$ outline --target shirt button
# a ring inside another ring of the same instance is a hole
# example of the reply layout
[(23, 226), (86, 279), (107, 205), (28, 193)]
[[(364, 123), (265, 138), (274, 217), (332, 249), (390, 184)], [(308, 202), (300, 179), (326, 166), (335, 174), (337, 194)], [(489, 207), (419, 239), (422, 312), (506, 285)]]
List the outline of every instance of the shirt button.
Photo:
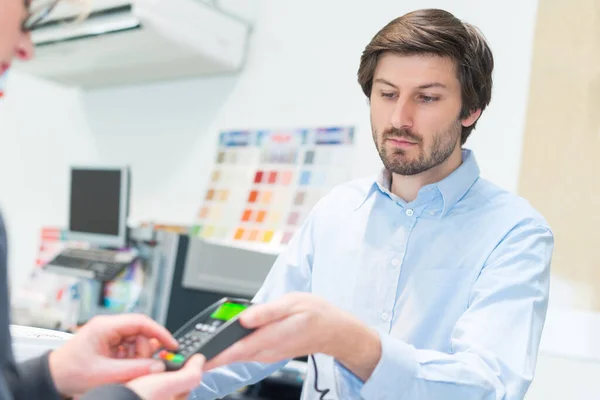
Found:
[(391, 261), (392, 266), (396, 267), (397, 266), (399, 265), (399, 261), (398, 258), (393, 258)]
[(407, 209), (406, 211), (406, 215), (410, 217), (413, 216), (414, 212), (413, 209)]
[(390, 319), (390, 315), (386, 312), (382, 312), (381, 315), (381, 319), (386, 322), (388, 322)]

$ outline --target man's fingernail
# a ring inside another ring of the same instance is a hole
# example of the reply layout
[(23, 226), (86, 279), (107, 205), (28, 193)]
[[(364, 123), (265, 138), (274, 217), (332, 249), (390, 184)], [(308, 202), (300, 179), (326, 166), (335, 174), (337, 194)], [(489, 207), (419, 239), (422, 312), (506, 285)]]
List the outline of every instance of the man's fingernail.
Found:
[(163, 362), (155, 362), (157, 363), (153, 363), (150, 368), (151, 373), (155, 373), (164, 372), (165, 370), (165, 366)]

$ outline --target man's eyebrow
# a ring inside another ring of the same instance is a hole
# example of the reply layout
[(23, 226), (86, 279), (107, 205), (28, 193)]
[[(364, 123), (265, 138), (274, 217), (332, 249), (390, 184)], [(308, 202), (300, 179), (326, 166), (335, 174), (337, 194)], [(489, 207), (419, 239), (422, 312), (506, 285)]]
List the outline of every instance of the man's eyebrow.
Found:
[(396, 85), (382, 78), (378, 78), (374, 80), (374, 83), (383, 83), (383, 84), (391, 86), (397, 89)]
[[(421, 89), (438, 88), (447, 89), (447, 86), (439, 82), (433, 82), (424, 84), (418, 86), (417, 89)], [(374, 83), (381, 83), (392, 87), (397, 89), (397, 86), (383, 78), (378, 78), (374, 80)]]
[(429, 83), (418, 86), (419, 90), (420, 89), (438, 88), (447, 89), (447, 86), (441, 83), (437, 82), (431, 82), (433, 83)]

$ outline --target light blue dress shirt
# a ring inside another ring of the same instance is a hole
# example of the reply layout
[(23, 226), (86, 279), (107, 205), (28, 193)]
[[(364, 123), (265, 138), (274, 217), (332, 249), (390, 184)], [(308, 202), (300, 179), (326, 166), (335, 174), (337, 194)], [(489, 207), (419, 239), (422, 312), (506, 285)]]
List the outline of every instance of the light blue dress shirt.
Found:
[[(390, 174), (384, 170), (378, 179), (354, 181), (335, 188), (316, 205), (286, 249), (279, 257), (254, 301), (266, 303), (292, 291), (311, 292), (355, 316), (379, 332), (383, 355), (371, 377), (364, 383), (329, 356), (316, 354), (319, 389), (331, 389), (325, 399), (343, 399), (514, 400), (523, 398), (533, 377), (540, 339), (546, 315), (549, 290), (550, 265), (554, 242), (549, 225), (526, 201), (482, 179), (474, 155), (468, 150), (463, 150), (463, 164), (443, 181), (423, 187), (414, 201), (407, 203), (390, 192)], [(219, 398), (245, 385), (259, 381), (286, 363), (274, 364), (240, 363), (206, 373), (200, 386), (191, 395), (191, 399)], [(303, 399), (319, 399), (314, 389), (314, 373), (310, 366), (303, 393)]]

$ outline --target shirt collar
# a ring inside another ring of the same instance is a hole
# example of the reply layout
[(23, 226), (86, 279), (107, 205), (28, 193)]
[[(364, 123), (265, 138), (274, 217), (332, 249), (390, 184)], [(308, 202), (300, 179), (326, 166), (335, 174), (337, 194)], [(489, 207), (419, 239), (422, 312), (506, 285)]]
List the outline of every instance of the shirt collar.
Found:
[[(440, 216), (446, 215), (468, 191), (475, 182), (480, 177), (480, 170), (478, 164), (472, 151), (468, 149), (462, 149), (462, 162), (460, 166), (448, 176), (441, 181), (422, 187), (419, 194), (424, 190), (431, 187), (436, 187), (443, 199), (443, 208)], [(394, 199), (397, 197), (389, 191), (391, 184), (391, 174), (387, 169), (383, 168), (358, 206), (357, 209), (361, 207), (371, 195), (378, 190)]]

